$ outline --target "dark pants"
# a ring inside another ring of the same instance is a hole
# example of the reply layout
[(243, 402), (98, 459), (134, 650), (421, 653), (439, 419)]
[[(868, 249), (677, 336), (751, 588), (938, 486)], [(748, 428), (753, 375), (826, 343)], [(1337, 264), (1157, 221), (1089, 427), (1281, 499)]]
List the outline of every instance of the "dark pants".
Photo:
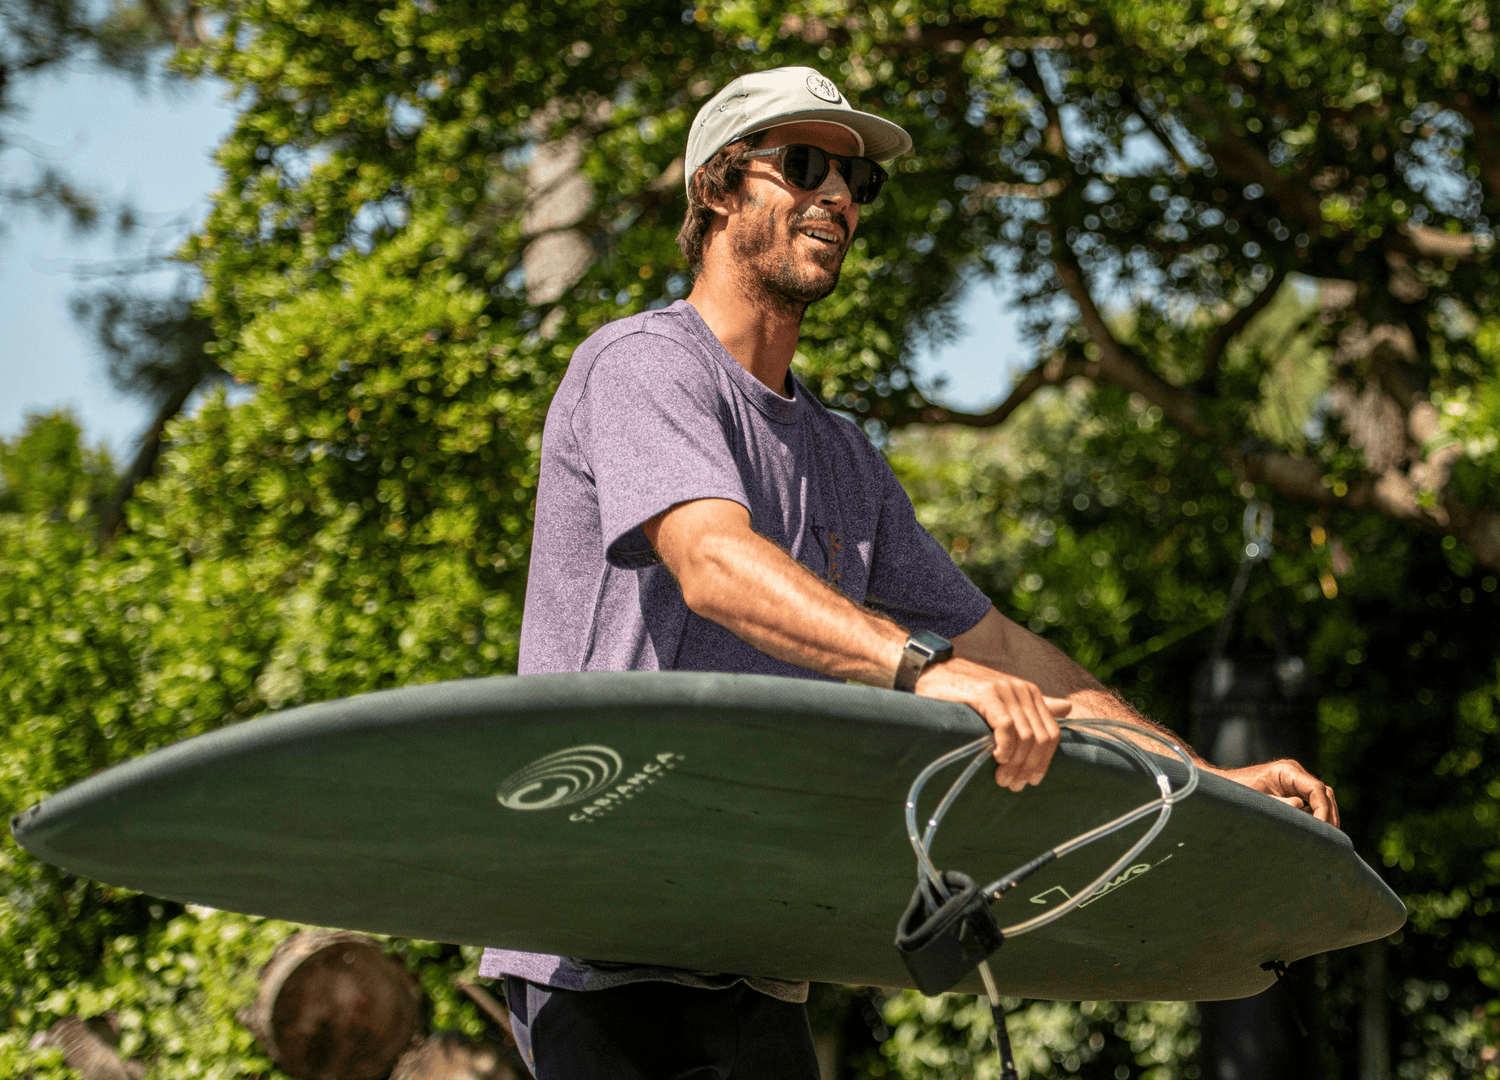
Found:
[(518, 1043), (537, 1080), (818, 1080), (819, 1074), (805, 1007), (766, 996), (742, 983), (722, 990), (702, 989), (663, 982), (640, 982), (610, 989), (582, 992), (540, 986), (506, 975), (505, 990)]

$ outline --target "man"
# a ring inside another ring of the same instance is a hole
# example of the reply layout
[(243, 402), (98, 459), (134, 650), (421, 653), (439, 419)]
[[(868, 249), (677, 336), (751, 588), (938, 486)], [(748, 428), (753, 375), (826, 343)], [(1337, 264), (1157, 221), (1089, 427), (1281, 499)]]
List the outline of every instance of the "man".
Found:
[[(911, 504), (879, 454), (854, 425), (828, 412), (789, 374), (804, 311), (834, 288), (861, 212), (886, 178), (878, 163), (910, 150), (911, 138), (895, 124), (853, 109), (835, 85), (811, 68), (783, 68), (737, 78), (699, 110), (685, 153), (689, 209), (678, 241), (697, 278), (686, 301), (608, 325), (579, 346), (547, 416), (521, 648), (521, 673), (592, 670), (714, 670), (856, 681), (969, 704), (994, 729), (995, 782), (1014, 791), (1041, 781), (1059, 742), (1058, 718), (1077, 713), (1150, 725), (1067, 657), (999, 614), (916, 521)], [(504, 975), (518, 1042), (537, 1079), (708, 1077), (814, 1080), (818, 1075), (805, 1015), (806, 984), (487, 950), (480, 974)], [(1227, 774), (1337, 823), (1332, 791), (1289, 761)]]

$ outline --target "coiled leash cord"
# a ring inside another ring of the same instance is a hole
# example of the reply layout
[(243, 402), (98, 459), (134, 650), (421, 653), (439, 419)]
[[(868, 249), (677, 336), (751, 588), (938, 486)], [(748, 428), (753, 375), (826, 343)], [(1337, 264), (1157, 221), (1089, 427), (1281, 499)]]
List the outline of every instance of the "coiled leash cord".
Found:
[[(992, 759), (993, 736), (988, 735), (943, 755), (925, 767), (912, 784), (905, 806), (907, 832), (918, 861), (918, 886), (897, 930), (897, 945), (920, 990), (928, 995), (947, 991), (977, 966), (995, 1019), (994, 1041), (1001, 1063), (1001, 1080), (1017, 1080), (1016, 1072), (999, 994), (988, 960), (1005, 938), (1027, 933), (1073, 912), (1137, 857), (1165, 828), (1174, 805), (1194, 792), (1198, 784), (1198, 769), (1189, 754), (1164, 735), (1135, 725), (1108, 719), (1067, 719), (1058, 724), (1103, 748), (1123, 754), (1155, 778), (1158, 797), (1052, 848), (981, 889), (959, 871), (938, 871), (930, 852), (940, 823), (979, 768)], [(1132, 847), (1086, 887), (1055, 908), (1001, 929), (988, 905), (1047, 864), (1154, 814), (1157, 818)], [(972, 759), (950, 787), (919, 834), (916, 807), (922, 789), (937, 773), (967, 758)], [(1177, 756), (1187, 768), (1187, 779), (1176, 792), (1160, 764), (1121, 732), (1147, 737)]]

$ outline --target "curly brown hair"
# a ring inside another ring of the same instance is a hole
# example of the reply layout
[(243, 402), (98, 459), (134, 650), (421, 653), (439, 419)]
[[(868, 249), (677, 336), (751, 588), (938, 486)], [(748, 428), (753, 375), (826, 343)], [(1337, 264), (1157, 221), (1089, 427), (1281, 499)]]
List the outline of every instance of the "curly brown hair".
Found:
[(688, 210), (677, 237), (677, 243), (690, 270), (695, 276), (701, 270), (705, 238), (715, 214), (708, 204), (710, 200), (717, 201), (739, 191), (746, 173), (747, 153), (760, 147), (767, 133), (762, 130), (724, 146), (698, 170), (688, 188)]

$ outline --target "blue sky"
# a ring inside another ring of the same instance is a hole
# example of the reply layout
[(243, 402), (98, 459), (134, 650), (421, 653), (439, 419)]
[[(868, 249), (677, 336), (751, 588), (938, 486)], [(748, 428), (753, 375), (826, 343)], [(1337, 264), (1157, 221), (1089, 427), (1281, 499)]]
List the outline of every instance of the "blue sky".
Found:
[[(232, 126), (235, 111), (221, 83), (156, 83), (143, 89), (117, 77), (79, 68), (25, 86), (19, 97), (27, 112), (7, 122), (6, 149), (0, 156), (0, 180), (22, 184), (43, 159), (107, 203), (128, 199), (148, 226), (123, 244), (105, 229), (90, 237), (72, 237), (62, 221), (0, 207), (5, 232), (0, 235), (0, 439), (19, 432), (28, 413), (70, 408), (80, 421), (89, 442), (105, 444), (123, 466), (148, 420), (144, 406), (110, 387), (97, 348), (70, 311), (69, 298), (155, 251), (170, 253), (189, 227), (201, 221), (220, 178), (210, 154)], [(970, 292), (961, 311), (967, 333), (923, 361), (929, 377), (947, 374), (943, 403), (974, 409), (993, 403), (1008, 389), (1014, 373), (1032, 362), (1016, 340), (1014, 321), (990, 285), (980, 285)], [(137, 289), (171, 291), (178, 273), (169, 270), (136, 280)]]
[[(19, 432), (27, 413), (70, 407), (83, 425), (89, 441), (107, 444), (119, 460), (128, 456), (148, 419), (143, 405), (120, 396), (106, 381), (102, 362), (84, 327), (73, 318), (68, 301), (75, 293), (105, 279), (92, 276), (138, 262), (153, 250), (171, 252), (190, 225), (201, 221), (219, 177), (209, 155), (232, 125), (234, 112), (221, 86), (204, 82), (137, 88), (129, 81), (79, 68), (22, 86), (25, 115), (8, 123), (0, 177), (19, 185), (33, 174), (37, 160), (45, 160), (105, 203), (128, 199), (149, 226), (121, 245), (107, 228), (87, 238), (72, 237), (63, 221), (9, 208), (0, 211), (6, 230), (0, 244), (0, 438)], [(164, 272), (138, 280), (142, 290), (170, 291), (177, 272)]]

